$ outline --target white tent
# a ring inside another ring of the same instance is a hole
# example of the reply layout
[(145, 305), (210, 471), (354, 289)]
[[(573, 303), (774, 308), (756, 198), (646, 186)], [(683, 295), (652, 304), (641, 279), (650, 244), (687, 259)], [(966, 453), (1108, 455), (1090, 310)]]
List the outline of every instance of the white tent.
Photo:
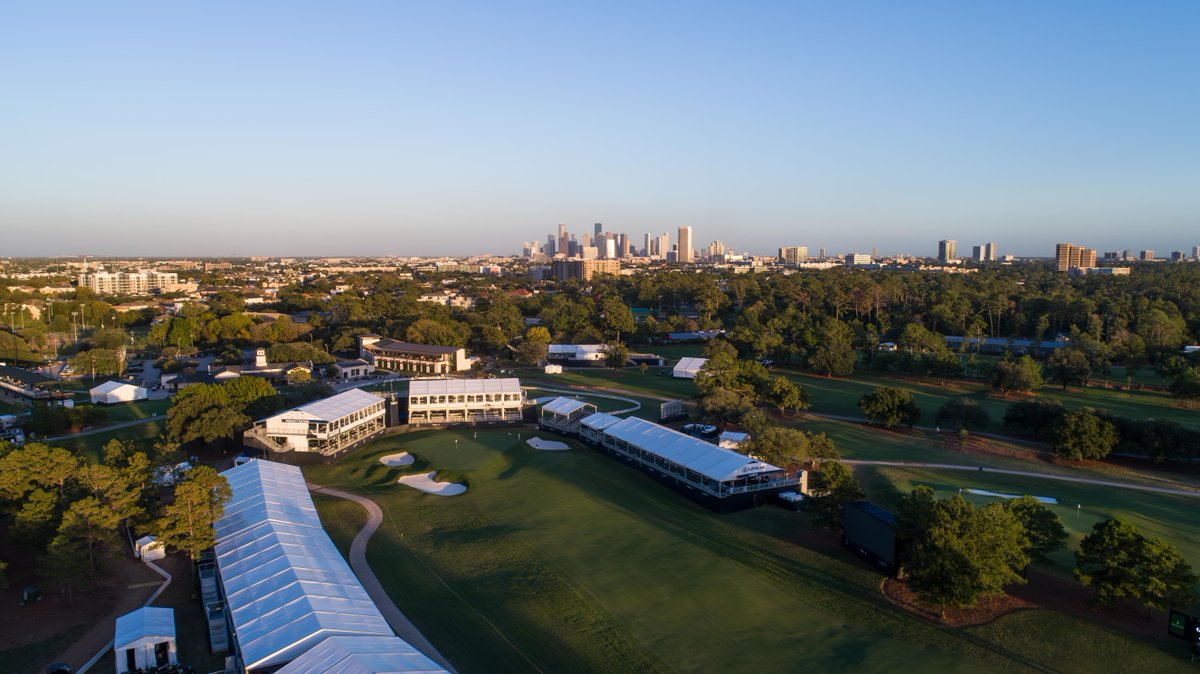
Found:
[(446, 671), (407, 642), (395, 636), (352, 637), (335, 636), (323, 641), (280, 670), (278, 674), (372, 674), (376, 673), (405, 674), (445, 673)]
[(117, 618), (115, 631), (114, 648), (117, 674), (178, 663), (176, 651), (176, 635), (173, 608), (145, 607)]
[(674, 378), (695, 379), (697, 373), (704, 365), (707, 361), (707, 358), (688, 357), (684, 357), (674, 366), (672, 374)]
[(100, 384), (89, 391), (92, 404), (115, 404), (147, 399), (147, 394), (146, 388), (114, 380)]
[(165, 547), (162, 541), (154, 536), (148, 535), (140, 538), (136, 542), (136, 556), (147, 562), (162, 559), (165, 555)]

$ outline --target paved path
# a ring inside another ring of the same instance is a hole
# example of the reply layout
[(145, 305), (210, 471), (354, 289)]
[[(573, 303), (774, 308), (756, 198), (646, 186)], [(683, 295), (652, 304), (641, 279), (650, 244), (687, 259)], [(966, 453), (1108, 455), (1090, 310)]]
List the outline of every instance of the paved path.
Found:
[(996, 468), (979, 465), (944, 464), (882, 460), (862, 460), (840, 459), (841, 463), (852, 465), (877, 465), (916, 468), (922, 468), (1006, 474), (1067, 482), (1079, 483), (1198, 498), (1200, 498), (1200, 490), (1162, 487), (1088, 478), (1067, 476), (1029, 471)]
[(382, 511), (375, 502), (365, 497), (334, 489), (309, 483), (309, 489), (314, 492), (353, 501), (362, 506), (368, 512), (368, 521), (352, 541), (349, 553), (351, 567), (357, 576), (370, 597), (397, 635), (450, 672), (456, 672), (449, 663), (399, 609), (386, 592), (369, 565), (366, 558), (366, 547), (369, 540), (382, 523)]
[(119, 423), (100, 426), (89, 430), (41, 439), (40, 441), (49, 442), (72, 438), (87, 436), (140, 425), (155, 421), (161, 421), (167, 418), (167, 414), (161, 414), (148, 417)]
[(567, 389), (536, 385), (522, 385), (523, 390), (532, 388), (541, 391), (545, 391), (553, 393), (561, 393), (577, 397), (582, 396), (611, 399), (629, 403), (631, 407), (626, 408), (609, 412), (609, 414), (622, 414), (636, 411), (641, 408), (641, 404), (637, 401), (631, 398), (610, 393), (597, 393), (591, 390)]

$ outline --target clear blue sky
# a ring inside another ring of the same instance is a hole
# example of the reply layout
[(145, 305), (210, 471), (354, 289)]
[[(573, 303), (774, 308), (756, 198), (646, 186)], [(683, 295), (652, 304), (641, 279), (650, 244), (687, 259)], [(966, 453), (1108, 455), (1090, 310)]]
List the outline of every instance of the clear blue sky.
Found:
[(4, 3), (0, 12), (0, 255), (95, 254), (179, 255), (512, 253), (564, 222), (576, 233), (595, 222), (635, 236), (693, 225), (698, 246), (717, 238), (738, 249), (772, 253), (778, 245), (934, 255), (938, 238), (956, 238), (960, 250), (994, 239), (1003, 253), (1048, 255), (1060, 239), (1103, 249), (1189, 249), (1200, 242), (1200, 2), (706, 2), (606, 2), (388, 2)]

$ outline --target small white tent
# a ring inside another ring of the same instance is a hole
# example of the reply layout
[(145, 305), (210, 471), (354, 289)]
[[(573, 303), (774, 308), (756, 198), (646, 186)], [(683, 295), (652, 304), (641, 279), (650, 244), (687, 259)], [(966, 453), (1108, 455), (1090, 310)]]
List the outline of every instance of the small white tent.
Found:
[(136, 556), (147, 562), (165, 558), (165, 548), (163, 542), (154, 536), (148, 535), (140, 538), (136, 542)]
[(707, 361), (707, 358), (688, 357), (684, 357), (674, 366), (672, 374), (674, 378), (695, 379), (697, 373), (704, 365)]
[(145, 607), (117, 618), (114, 645), (117, 674), (178, 663), (173, 608)]
[(115, 404), (147, 399), (147, 389), (115, 380), (106, 382), (95, 387), (89, 391), (92, 404)]

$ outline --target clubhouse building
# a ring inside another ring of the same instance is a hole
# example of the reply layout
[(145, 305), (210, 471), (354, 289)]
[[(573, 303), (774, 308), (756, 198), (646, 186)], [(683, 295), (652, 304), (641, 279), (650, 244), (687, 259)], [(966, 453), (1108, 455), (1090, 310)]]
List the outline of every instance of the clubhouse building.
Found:
[(526, 400), (518, 378), (497, 379), (455, 379), (413, 380), (409, 383), (408, 404), (408, 421), (411, 426), (433, 426), (459, 424), (488, 424), (521, 423)]
[(467, 356), (465, 349), (457, 347), (408, 343), (371, 334), (359, 336), (360, 358), (375, 368), (399, 372), (441, 375), (469, 370), (473, 360)]
[(732, 510), (764, 503), (779, 492), (797, 489), (804, 480), (803, 470), (798, 476), (789, 476), (784, 469), (749, 457), (649, 421), (634, 417), (624, 419), (605, 413), (596, 413), (580, 420), (579, 435), (585, 442), (637, 467), (676, 490), (716, 510)]

